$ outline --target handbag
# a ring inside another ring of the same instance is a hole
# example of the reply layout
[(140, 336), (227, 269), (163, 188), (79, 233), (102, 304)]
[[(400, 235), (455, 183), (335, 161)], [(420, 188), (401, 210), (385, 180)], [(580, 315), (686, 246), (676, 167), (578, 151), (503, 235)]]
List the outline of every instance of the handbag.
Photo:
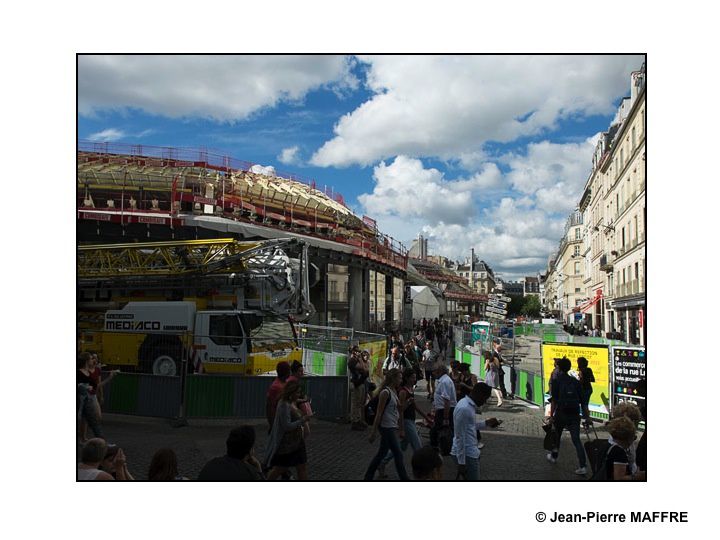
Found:
[(543, 423), (542, 428), (546, 434), (543, 443), (543, 448), (548, 451), (551, 451), (558, 448), (558, 442), (557, 431), (552, 423)]

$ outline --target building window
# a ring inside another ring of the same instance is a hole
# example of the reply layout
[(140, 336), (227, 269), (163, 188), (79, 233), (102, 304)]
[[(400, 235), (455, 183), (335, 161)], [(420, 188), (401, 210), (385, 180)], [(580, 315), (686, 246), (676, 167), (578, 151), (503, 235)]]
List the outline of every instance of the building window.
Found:
[(576, 257), (580, 255), (580, 247), (579, 245), (575, 245), (574, 248), (574, 256), (576, 256)]
[(575, 293), (577, 294), (581, 292), (581, 288), (577, 287), (575, 289)]
[(580, 274), (580, 264), (579, 262), (575, 262), (574, 270), (576, 275)]
[(635, 279), (639, 279), (639, 264), (637, 261), (635, 264)]
[(635, 216), (634, 217), (634, 226), (636, 238), (636, 239), (639, 243), (639, 239), (638, 222), (637, 215)]
[(622, 227), (621, 231), (622, 243), (621, 242), (622, 249), (624, 249), (626, 244), (625, 237), (625, 227)]
[(631, 132), (632, 151), (634, 152), (636, 145), (636, 130), (635, 126), (633, 126)]
[(625, 148), (621, 147), (620, 152), (620, 167), (623, 168), (624, 168), (625, 164), (624, 153), (624, 149)]
[(580, 229), (579, 227), (575, 229), (575, 238), (576, 240), (580, 240), (581, 238), (581, 234)]

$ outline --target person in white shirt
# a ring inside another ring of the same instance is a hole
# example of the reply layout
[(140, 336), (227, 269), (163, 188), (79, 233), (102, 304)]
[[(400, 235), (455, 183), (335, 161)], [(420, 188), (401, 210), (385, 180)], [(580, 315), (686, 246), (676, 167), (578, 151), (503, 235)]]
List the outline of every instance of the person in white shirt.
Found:
[(439, 437), (441, 429), (449, 427), (451, 434), (453, 429), (453, 412), (457, 402), (456, 392), (454, 383), (448, 374), (447, 366), (441, 363), (438, 363), (434, 366), (433, 373), (437, 380), (435, 387), (433, 400), (434, 422), (430, 434), (430, 445), (439, 449)]
[(489, 418), (484, 421), (476, 421), (476, 409), (484, 404), (491, 394), (491, 389), (486, 383), (477, 383), (469, 394), (460, 400), (454, 410), (453, 416), (454, 420), (454, 435), (451, 453), (455, 458), (458, 465), (458, 476), (462, 476), (467, 480), (479, 480), (479, 461), (480, 451), (478, 444), (477, 431), (487, 427), (496, 428), (501, 422), (495, 418)]
[(396, 346), (391, 349), (391, 353), (386, 359), (383, 364), (383, 374), (386, 375), (392, 369), (398, 369), (402, 373), (407, 366), (405, 359), (401, 351), (400, 347)]

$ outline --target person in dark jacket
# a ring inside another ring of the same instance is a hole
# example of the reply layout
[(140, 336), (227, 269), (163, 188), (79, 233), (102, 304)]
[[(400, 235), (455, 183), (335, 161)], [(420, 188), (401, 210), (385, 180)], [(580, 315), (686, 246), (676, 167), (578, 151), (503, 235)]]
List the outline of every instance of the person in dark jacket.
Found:
[(565, 428), (570, 432), (571, 438), (576, 450), (579, 463), (579, 468), (575, 470), (576, 474), (583, 476), (586, 474), (586, 455), (580, 439), (580, 415), (581, 411), (586, 423), (589, 422), (589, 411), (583, 401), (582, 387), (579, 381), (568, 374), (572, 364), (568, 358), (564, 357), (557, 362), (559, 373), (551, 385), (551, 419), (557, 434), (556, 446), (547, 456), (548, 461), (556, 463), (558, 456), (562, 432)]
[(203, 467), (197, 479), (201, 481), (246, 481), (263, 480), (261, 465), (254, 455), (255, 429), (251, 426), (246, 425), (233, 429), (226, 440), (226, 448), (227, 452), (225, 456), (213, 458)]

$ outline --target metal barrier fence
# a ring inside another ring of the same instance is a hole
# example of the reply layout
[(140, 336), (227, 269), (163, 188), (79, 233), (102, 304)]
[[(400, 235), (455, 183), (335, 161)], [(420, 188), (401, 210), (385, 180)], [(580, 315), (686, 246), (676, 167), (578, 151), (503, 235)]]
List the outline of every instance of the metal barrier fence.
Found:
[(301, 379), (306, 394), (313, 399), (312, 407), (318, 417), (345, 417), (348, 412), (348, 379), (347, 362), (349, 347), (355, 344), (370, 351), (374, 368), (380, 365), (386, 354), (386, 339), (383, 335), (304, 326), (296, 341), (289, 324), (286, 330), (275, 323), (266, 324), (245, 336), (240, 331), (230, 332), (231, 316), (217, 322), (218, 332), (212, 333), (214, 323), (210, 322), (211, 333), (206, 335), (184, 333), (155, 335), (101, 331), (81, 333), (81, 349), (96, 352), (101, 362), (112, 368), (120, 368), (121, 372), (107, 388), (105, 409), (109, 412), (164, 417), (261, 417), (265, 415), (265, 394), (273, 379), (264, 375), (274, 375), (278, 361), (302, 362), (306, 376)]
[(486, 373), (483, 353), (492, 351), (492, 337), (500, 337), (503, 347), (503, 352), (506, 362), (502, 367), (504, 375), (505, 386), (508, 392), (524, 400), (535, 404), (539, 406), (543, 406), (543, 390), (541, 360), (540, 339), (527, 340), (526, 337), (536, 332), (524, 324), (520, 334), (514, 331), (511, 338), (507, 334), (501, 336), (500, 327), (494, 327), (486, 339), (475, 339), (469, 325), (453, 327), (454, 347), (454, 359), (470, 365), (470, 371), (477, 376), (479, 381), (484, 381)]
[[(190, 375), (173, 377), (135, 373), (120, 373), (104, 387), (105, 399), (104, 410), (110, 413), (169, 418), (181, 417), (190, 418), (200, 417), (221, 418), (257, 418), (265, 416), (266, 393), (274, 377), (255, 377), (224, 375)], [(348, 414), (348, 377), (302, 377), (301, 384), (306, 395), (312, 399), (312, 406), (315, 416), (321, 418), (345, 418)]]

